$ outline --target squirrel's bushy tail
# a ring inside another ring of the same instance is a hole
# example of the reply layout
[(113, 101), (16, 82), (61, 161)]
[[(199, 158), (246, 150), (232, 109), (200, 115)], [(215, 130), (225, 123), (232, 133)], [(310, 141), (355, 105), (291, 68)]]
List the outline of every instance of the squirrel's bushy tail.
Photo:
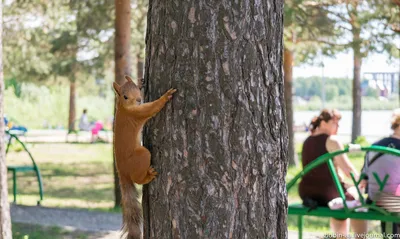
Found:
[(122, 234), (124, 238), (129, 239), (141, 239), (142, 232), (141, 228), (142, 224), (142, 215), (141, 208), (140, 204), (138, 200), (138, 192), (134, 184), (135, 183), (121, 183), (122, 207), (123, 215), (123, 219)]

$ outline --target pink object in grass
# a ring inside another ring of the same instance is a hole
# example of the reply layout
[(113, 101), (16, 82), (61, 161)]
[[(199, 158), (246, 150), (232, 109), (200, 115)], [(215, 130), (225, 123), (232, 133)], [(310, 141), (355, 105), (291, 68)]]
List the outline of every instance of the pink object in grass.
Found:
[(400, 185), (398, 185), (395, 195), (398, 196), (400, 196)]

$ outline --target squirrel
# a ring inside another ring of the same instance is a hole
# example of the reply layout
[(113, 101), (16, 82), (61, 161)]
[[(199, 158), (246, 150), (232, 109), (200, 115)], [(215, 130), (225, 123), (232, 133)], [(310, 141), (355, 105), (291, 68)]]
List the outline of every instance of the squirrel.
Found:
[(113, 81), (113, 87), (115, 91), (117, 100), (114, 127), (114, 152), (116, 160), (116, 166), (120, 182), (122, 201), (123, 220), (122, 231), (123, 235), (127, 234), (126, 239), (141, 239), (141, 228), (142, 220), (141, 208), (138, 199), (138, 193), (135, 184), (148, 184), (157, 176), (157, 172), (150, 165), (151, 154), (148, 149), (141, 145), (141, 132), (144, 125), (147, 121), (158, 113), (172, 97), (176, 90), (172, 88), (158, 99), (152, 102), (141, 104), (142, 100), (140, 89), (129, 76), (125, 76), (126, 82), (121, 86)]

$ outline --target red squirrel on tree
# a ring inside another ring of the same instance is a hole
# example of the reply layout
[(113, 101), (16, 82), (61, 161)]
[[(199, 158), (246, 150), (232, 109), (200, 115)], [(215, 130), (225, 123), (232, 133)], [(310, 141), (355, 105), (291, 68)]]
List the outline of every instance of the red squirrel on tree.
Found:
[(116, 160), (116, 165), (120, 182), (121, 193), (122, 197), (123, 223), (122, 232), (127, 235), (128, 239), (141, 239), (141, 231), (140, 226), (142, 222), (142, 217), (140, 205), (138, 199), (138, 193), (134, 183), (139, 184), (148, 184), (156, 177), (157, 173), (150, 165), (151, 154), (148, 149), (141, 145), (141, 132), (144, 125), (147, 121), (158, 113), (172, 97), (177, 89), (171, 89), (158, 99), (152, 102), (141, 104), (142, 99), (140, 89), (129, 76), (125, 76), (126, 82), (121, 86), (114, 82), (113, 85), (117, 98), (116, 114), (114, 125), (114, 152)]

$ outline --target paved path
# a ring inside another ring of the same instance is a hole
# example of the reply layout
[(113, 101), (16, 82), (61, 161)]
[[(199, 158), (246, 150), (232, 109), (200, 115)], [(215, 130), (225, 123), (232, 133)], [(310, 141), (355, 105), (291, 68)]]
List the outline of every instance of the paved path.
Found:
[(85, 210), (73, 209), (65, 209), (51, 208), (32, 206), (27, 206), (15, 205), (11, 204), (11, 213), (12, 221), (15, 222), (40, 225), (45, 226), (56, 226), (68, 229), (90, 232), (95, 232), (95, 238), (100, 239), (115, 239), (119, 238), (119, 230), (121, 226), (122, 219), (121, 214), (116, 213), (94, 212)]
[[(11, 204), (11, 213), (12, 221), (20, 223), (33, 224), (45, 226), (56, 226), (72, 230), (76, 230), (89, 232), (93, 232), (89, 238), (98, 239), (119, 239), (120, 234), (119, 232), (122, 221), (121, 214), (115, 213), (96, 212), (76, 209), (69, 209), (49, 208), (37, 206), (24, 206)], [(304, 233), (303, 239), (313, 239), (322, 238), (323, 234)], [(297, 232), (289, 231), (288, 239), (297, 239)]]

